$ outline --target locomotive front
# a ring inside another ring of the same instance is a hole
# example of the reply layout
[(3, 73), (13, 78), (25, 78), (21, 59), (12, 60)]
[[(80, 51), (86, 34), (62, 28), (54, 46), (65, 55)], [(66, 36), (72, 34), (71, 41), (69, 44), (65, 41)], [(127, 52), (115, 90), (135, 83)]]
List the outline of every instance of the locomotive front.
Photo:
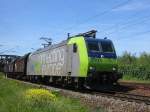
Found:
[[(96, 31), (94, 30), (88, 32), (79, 34), (73, 37), (69, 38), (69, 42), (67, 43), (72, 44), (77, 46), (73, 48), (79, 49), (74, 51), (76, 51), (72, 57), (73, 60), (75, 60), (72, 65), (73, 65), (72, 70), (74, 70), (75, 71), (70, 73), (74, 73), (78, 74), (79, 72), (78, 78), (84, 80), (81, 82), (85, 82), (87, 86), (88, 85), (90, 86), (97, 85), (102, 85), (102, 84), (106, 85), (110, 84), (111, 85), (115, 84), (122, 76), (122, 75), (118, 73), (117, 55), (116, 54), (114, 46), (111, 40), (107, 39), (108, 38), (101, 39), (97, 39), (96, 36)], [(79, 56), (78, 58), (74, 58), (75, 56)], [(77, 54), (79, 55), (74, 55)], [(74, 69), (77, 68), (79, 69)], [(78, 61), (79, 59), (79, 63)]]
[(111, 40), (107, 39), (101, 39), (89, 38), (85, 38), (86, 45), (87, 49), (89, 63), (88, 66), (88, 75), (89, 79), (95, 82), (109, 84), (107, 83), (113, 84), (111, 83), (116, 83), (119, 78), (121, 78), (121, 76), (122, 75), (118, 74), (118, 71), (117, 58), (114, 46)]

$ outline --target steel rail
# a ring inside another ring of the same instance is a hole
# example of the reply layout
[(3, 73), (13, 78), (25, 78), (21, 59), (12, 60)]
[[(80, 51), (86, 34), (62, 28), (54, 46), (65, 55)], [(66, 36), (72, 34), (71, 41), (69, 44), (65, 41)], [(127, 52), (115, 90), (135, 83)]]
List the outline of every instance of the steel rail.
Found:
[(111, 91), (101, 91), (99, 92), (91, 92), (91, 94), (98, 96), (111, 97), (112, 98), (119, 99), (125, 101), (133, 102), (140, 103), (144, 103), (148, 105), (150, 105), (150, 97), (148, 96), (137, 95), (128, 93), (121, 92)]
[(130, 102), (143, 103), (149, 105), (150, 105), (150, 97), (148, 96), (137, 95), (128, 93), (113, 91), (94, 91), (89, 89), (81, 90), (75, 90), (67, 88), (60, 87), (56, 87), (53, 85), (54, 86), (48, 85), (35, 83), (27, 81), (19, 80), (10, 78), (8, 79), (15, 80), (20, 81), (20, 82), (28, 84), (32, 84), (36, 86), (38, 86), (42, 88), (48, 88), (50, 87), (58, 89), (62, 89), (75, 92), (79, 92), (83, 94), (88, 94), (92, 95), (105, 97), (117, 99), (116, 100), (128, 101)]

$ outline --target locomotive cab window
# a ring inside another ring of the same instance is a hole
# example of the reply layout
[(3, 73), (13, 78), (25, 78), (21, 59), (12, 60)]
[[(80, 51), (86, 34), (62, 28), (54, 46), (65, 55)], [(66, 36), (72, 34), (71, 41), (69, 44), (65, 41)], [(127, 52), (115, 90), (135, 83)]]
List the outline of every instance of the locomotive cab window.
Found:
[(77, 51), (77, 44), (75, 42), (73, 45), (73, 52), (76, 53)]
[(103, 41), (99, 44), (101, 44), (102, 51), (105, 52), (114, 52), (114, 49), (112, 43), (108, 41)]
[(89, 52), (90, 51), (99, 52), (100, 51), (99, 47), (98, 42), (89, 42), (87, 43), (88, 47)]
[(97, 52), (111, 53), (114, 53), (115, 51), (113, 45), (111, 41), (100, 41), (102, 40), (92, 41), (88, 40), (87, 43), (87, 45), (88, 51)]

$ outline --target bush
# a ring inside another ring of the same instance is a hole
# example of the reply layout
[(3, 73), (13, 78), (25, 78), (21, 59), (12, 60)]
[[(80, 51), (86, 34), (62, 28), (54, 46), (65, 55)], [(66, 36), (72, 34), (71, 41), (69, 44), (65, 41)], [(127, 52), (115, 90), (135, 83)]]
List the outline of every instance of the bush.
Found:
[(136, 65), (138, 66), (128, 65), (122, 65), (124, 66), (119, 66), (119, 72), (121, 72), (125, 78), (131, 79), (134, 78), (140, 80), (150, 80), (150, 71), (145, 68), (147, 67), (143, 66), (140, 66)]
[(146, 80), (150, 80), (150, 54), (149, 54), (145, 52), (142, 53), (138, 56), (137, 56), (134, 54), (132, 54), (128, 52), (124, 52), (122, 56), (118, 57), (119, 71), (119, 72), (123, 73), (123, 78), (125, 79), (129, 79), (133, 80), (131, 79)]
[(25, 92), (24, 97), (25, 95), (24, 99), (25, 97), (25, 102), (30, 105), (33, 106), (44, 106), (49, 105), (52, 103), (50, 102), (55, 102), (56, 100), (56, 96), (52, 93), (49, 91), (45, 89), (29, 89)]

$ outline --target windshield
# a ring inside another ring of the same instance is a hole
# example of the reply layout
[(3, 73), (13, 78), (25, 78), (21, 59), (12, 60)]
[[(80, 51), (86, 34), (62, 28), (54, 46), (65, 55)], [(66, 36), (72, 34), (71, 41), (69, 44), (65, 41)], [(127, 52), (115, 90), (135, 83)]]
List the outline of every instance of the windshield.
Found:
[(97, 52), (114, 52), (114, 48), (112, 44), (112, 42), (108, 41), (87, 41), (87, 43), (88, 51)]
[(100, 51), (98, 42), (88, 42), (88, 49), (91, 51), (99, 52)]
[(104, 42), (101, 42), (102, 51), (105, 52), (114, 52), (114, 50), (111, 42), (107, 41), (102, 41)]

